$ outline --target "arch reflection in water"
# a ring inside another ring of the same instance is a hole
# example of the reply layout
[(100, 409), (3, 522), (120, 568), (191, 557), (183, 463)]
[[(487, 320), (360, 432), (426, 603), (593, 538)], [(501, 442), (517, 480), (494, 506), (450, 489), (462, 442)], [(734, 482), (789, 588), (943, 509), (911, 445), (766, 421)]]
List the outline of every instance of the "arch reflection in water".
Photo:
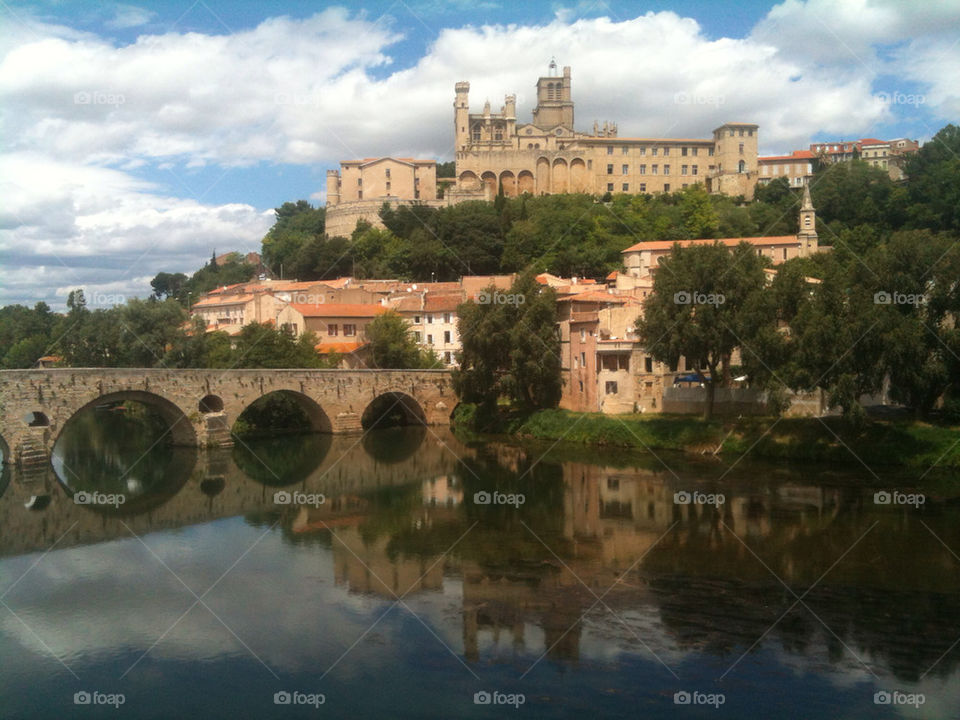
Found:
[(196, 465), (197, 451), (193, 448), (170, 447), (171, 432), (164, 416), (151, 406), (128, 400), (121, 403), (100, 404), (82, 409), (68, 421), (55, 444), (51, 460), (58, 481), (74, 498), (75, 503), (86, 505), (88, 509), (105, 514), (136, 515), (161, 506), (184, 485)]
[(278, 487), (303, 482), (319, 467), (328, 453), (332, 442), (332, 435), (313, 433), (266, 438), (237, 438), (232, 453), (234, 464), (249, 478), (264, 485)]
[(400, 426), (386, 427), (366, 432), (363, 437), (362, 444), (364, 449), (371, 458), (383, 463), (400, 463), (410, 458), (417, 452), (427, 435), (427, 429), (425, 425)]
[(361, 419), (363, 429), (411, 425), (426, 425), (424, 410), (415, 399), (403, 392), (386, 392), (373, 399), (364, 410)]

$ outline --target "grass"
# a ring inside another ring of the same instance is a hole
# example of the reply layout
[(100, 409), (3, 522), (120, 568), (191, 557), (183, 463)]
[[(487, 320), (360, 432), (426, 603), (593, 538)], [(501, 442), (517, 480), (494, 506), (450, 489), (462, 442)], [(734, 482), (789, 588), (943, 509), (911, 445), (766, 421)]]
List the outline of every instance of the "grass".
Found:
[(853, 426), (839, 418), (789, 418), (755, 417), (732, 420), (717, 419), (709, 421), (691, 416), (651, 415), (608, 415), (543, 409), (522, 419), (514, 419), (505, 429), (515, 435), (544, 440), (561, 440), (598, 446), (679, 450), (698, 454), (713, 453), (720, 447), (720, 454), (738, 457), (746, 453), (751, 457), (774, 460), (916, 467), (926, 469), (933, 466), (960, 470), (960, 428), (915, 422), (872, 420), (860, 427)]

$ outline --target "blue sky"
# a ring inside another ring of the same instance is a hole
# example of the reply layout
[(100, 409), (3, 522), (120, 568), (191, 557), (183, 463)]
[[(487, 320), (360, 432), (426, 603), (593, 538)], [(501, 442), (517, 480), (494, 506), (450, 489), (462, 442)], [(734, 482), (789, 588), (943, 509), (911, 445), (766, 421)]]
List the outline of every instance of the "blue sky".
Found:
[(0, 304), (43, 300), (59, 308), (73, 286), (108, 297), (146, 295), (150, 277), (161, 270), (191, 272), (214, 250), (256, 249), (278, 203), (303, 197), (322, 204), (326, 170), (345, 158), (391, 154), (451, 159), (453, 83), (470, 79), (472, 105), (478, 109), (486, 98), (497, 109), (506, 93), (517, 93), (520, 118), (529, 118), (531, 89), (551, 58), (572, 67), (577, 126), (587, 130), (594, 120), (617, 120), (621, 135), (705, 137), (727, 119), (759, 123), (761, 153), (790, 152), (816, 140), (906, 136), (923, 140), (960, 115), (955, 78), (960, 74), (960, 0), (932, 0), (916, 7), (896, 0), (790, 0), (770, 2), (536, 2), (408, 0), (356, 3), (198, 1), (194, 2), (128, 3), (33, 2), (0, 6), (0, 118), (3, 140), (0, 156)]

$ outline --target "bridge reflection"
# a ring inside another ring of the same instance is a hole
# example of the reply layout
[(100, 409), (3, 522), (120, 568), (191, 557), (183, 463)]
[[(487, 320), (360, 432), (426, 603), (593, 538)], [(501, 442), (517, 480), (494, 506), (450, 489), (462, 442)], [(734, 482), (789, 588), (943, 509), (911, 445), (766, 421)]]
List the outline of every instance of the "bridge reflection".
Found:
[[(763, 635), (783, 651), (862, 670), (851, 651), (875, 668), (912, 682), (932, 666), (943, 677), (955, 673), (960, 653), (951, 646), (960, 623), (960, 564), (932, 533), (952, 547), (960, 547), (958, 508), (930, 501), (922, 518), (906, 510), (874, 506), (870, 490), (853, 481), (814, 485), (798, 474), (773, 479), (767, 468), (731, 472), (723, 486), (727, 501), (718, 508), (674, 502), (679, 490), (716, 490), (702, 479), (720, 474), (714, 466), (682, 465), (673, 472), (650, 460), (619, 468), (568, 460), (562, 462), (512, 446), (466, 447), (447, 431), (390, 436), (400, 446), (387, 454), (372, 454), (357, 437), (327, 437), (302, 460), (294, 442), (294, 458), (274, 476), (245, 472), (262, 446), (251, 446), (242, 466), (236, 449), (204, 452), (164, 502), (115, 519), (76, 505), (52, 474), (30, 478), (17, 476), (0, 499), (0, 555), (45, 551), (63, 535), (57, 547), (96, 542), (241, 515), (265, 530), (276, 525), (285, 543), (329, 548), (334, 582), (342, 593), (409, 602), (452, 593), (458, 605), (461, 652), (468, 662), (528, 663), (542, 653), (556, 663), (577, 663), (591, 642), (614, 643), (614, 651), (676, 659), (693, 650), (723, 656), (742, 652)], [(475, 504), (475, 493), (493, 489), (526, 498), (520, 507)], [(277, 489), (326, 496), (322, 505), (276, 503)], [(32, 512), (23, 506), (30, 496), (50, 495), (46, 509)], [(281, 441), (259, 456), (270, 463), (283, 457)], [(162, 484), (150, 484), (145, 496), (164, 492)]]

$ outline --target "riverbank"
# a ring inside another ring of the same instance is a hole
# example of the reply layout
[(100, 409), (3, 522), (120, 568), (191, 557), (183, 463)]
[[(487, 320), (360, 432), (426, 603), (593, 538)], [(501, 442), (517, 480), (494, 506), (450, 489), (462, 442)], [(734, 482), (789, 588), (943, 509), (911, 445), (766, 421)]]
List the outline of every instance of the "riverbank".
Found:
[(523, 418), (505, 419), (497, 430), (520, 437), (542, 440), (561, 440), (603, 447), (623, 447), (656, 450), (676, 450), (699, 455), (719, 454), (723, 456), (806, 462), (820, 462), (911, 467), (925, 470), (932, 467), (960, 470), (960, 428), (916, 422), (872, 420), (856, 429), (838, 418), (749, 418), (704, 420), (698, 417), (662, 415), (605, 415), (597, 413), (577, 413), (560, 410), (542, 410)]

